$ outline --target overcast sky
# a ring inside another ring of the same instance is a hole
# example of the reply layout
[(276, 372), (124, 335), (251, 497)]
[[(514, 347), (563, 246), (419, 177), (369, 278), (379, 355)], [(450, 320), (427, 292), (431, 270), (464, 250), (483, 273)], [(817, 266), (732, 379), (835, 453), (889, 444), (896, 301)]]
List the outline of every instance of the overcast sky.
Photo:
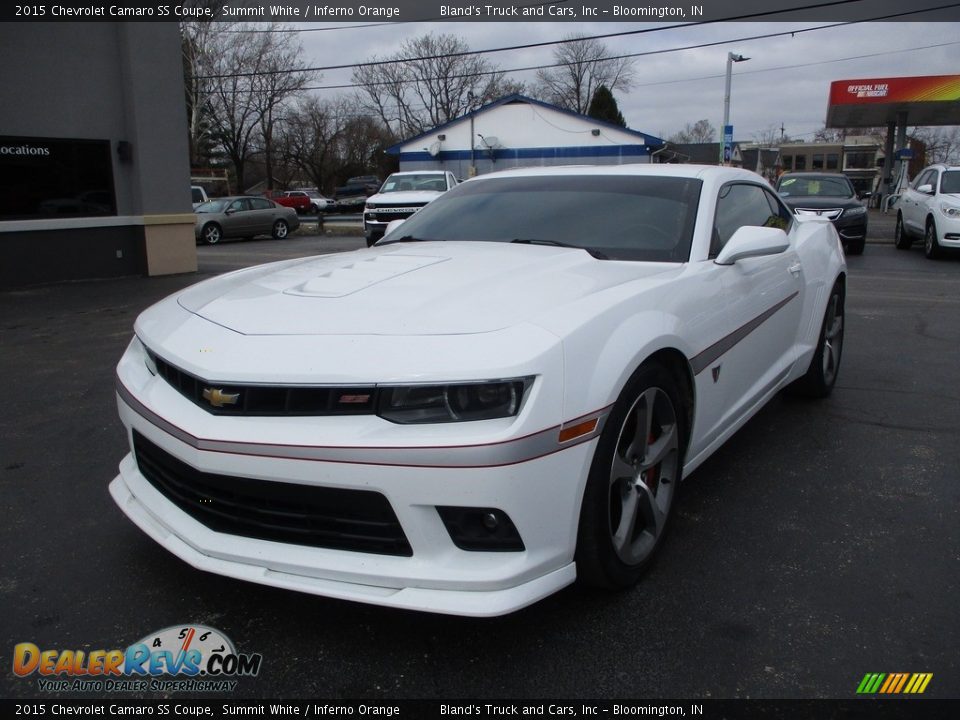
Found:
[[(628, 92), (614, 93), (629, 127), (664, 138), (704, 117), (718, 129), (722, 123), (725, 65), (728, 50), (750, 57), (748, 62), (735, 64), (731, 97), (731, 120), (736, 140), (749, 140), (771, 128), (783, 126), (790, 137), (808, 140), (824, 125), (830, 81), (836, 80), (927, 75), (960, 74), (960, 23), (867, 23), (748, 41), (742, 38), (814, 27), (830, 23), (730, 23), (664, 30), (644, 35), (604, 40), (612, 54), (634, 53), (722, 41), (722, 45), (636, 58), (637, 84)], [(402, 41), (431, 31), (455, 34), (475, 50), (560, 39), (574, 31), (592, 35), (658, 25), (638, 23), (445, 23), (394, 24), (380, 27), (351, 27), (344, 23), (298, 24), (299, 29), (332, 27), (336, 30), (300, 32), (305, 59), (312, 67), (358, 62), (394, 53)], [(490, 54), (485, 57), (503, 70), (553, 62), (553, 47)], [(350, 70), (326, 72), (319, 85), (350, 83)], [(516, 79), (532, 84), (536, 78), (533, 72), (508, 73)], [(328, 98), (344, 90), (315, 91)]]

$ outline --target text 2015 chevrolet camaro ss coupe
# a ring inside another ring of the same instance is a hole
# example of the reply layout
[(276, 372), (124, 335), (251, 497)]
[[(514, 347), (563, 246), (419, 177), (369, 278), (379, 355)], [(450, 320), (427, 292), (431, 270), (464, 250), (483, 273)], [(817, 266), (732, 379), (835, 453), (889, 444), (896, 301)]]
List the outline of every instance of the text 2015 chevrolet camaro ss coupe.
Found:
[(122, 510), (149, 536), (196, 568), (278, 587), (381, 605), (464, 615), (495, 615), (517, 610), (579, 579), (613, 589), (635, 583), (664, 538), (678, 484), (777, 392), (790, 384), (813, 396), (827, 396), (836, 380), (842, 349), (846, 267), (838, 234), (828, 221), (799, 221), (760, 177), (738, 169), (674, 165), (516, 170), (479, 177), (457, 186), (404, 222), (371, 249), (253, 267), (202, 282), (147, 309), (135, 323), (135, 337), (117, 367), (118, 405), (131, 448), (109, 490)]

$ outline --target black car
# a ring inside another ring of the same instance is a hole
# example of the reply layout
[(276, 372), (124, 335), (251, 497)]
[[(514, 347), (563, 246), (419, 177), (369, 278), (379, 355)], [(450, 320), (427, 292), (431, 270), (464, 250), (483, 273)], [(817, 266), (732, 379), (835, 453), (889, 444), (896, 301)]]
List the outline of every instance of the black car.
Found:
[(783, 174), (777, 181), (776, 189), (786, 204), (798, 215), (817, 215), (829, 218), (838, 232), (848, 255), (858, 255), (863, 253), (867, 231), (867, 211), (849, 179), (844, 175), (837, 173), (796, 172)]

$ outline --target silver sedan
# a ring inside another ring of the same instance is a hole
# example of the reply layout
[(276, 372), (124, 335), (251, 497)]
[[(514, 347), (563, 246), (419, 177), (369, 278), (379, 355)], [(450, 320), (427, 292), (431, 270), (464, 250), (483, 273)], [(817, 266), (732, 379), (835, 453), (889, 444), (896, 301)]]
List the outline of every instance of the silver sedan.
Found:
[(298, 228), (300, 223), (295, 209), (281, 206), (266, 198), (254, 196), (234, 196), (211, 200), (200, 205), (195, 209), (196, 219), (195, 231), (197, 240), (209, 244), (215, 244), (228, 237), (251, 238), (258, 235), (268, 234), (277, 239), (282, 239), (288, 236), (289, 232)]

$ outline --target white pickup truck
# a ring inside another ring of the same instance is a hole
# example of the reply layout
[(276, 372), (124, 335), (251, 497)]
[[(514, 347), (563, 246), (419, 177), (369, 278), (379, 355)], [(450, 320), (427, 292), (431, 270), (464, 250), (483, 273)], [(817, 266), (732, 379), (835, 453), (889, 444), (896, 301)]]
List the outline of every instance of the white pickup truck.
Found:
[(368, 247), (372, 245), (383, 236), (387, 226), (393, 220), (405, 219), (437, 197), (458, 184), (457, 180), (450, 171), (431, 171), (425, 170), (392, 173), (385, 181), (377, 194), (367, 198), (364, 213), (364, 231)]

